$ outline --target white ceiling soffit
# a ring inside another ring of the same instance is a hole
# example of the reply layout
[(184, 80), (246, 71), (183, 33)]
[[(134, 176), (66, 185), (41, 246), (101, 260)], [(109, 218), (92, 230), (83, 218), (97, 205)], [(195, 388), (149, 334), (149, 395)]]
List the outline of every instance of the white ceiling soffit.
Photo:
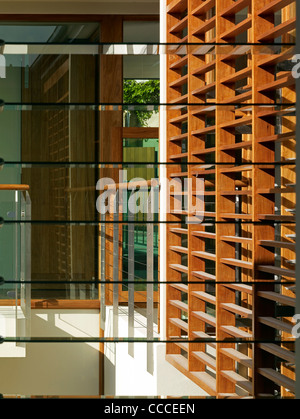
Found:
[(5, 1), (0, 1), (0, 13), (3, 14), (101, 14), (159, 14), (159, 0), (89, 0), (85, 1), (79, 0), (35, 0), (27, 1), (13, 0)]

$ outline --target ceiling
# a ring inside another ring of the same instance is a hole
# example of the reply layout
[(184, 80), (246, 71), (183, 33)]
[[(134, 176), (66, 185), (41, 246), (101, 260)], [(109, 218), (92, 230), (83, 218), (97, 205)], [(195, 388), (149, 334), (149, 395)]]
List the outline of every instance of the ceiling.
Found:
[(160, 1), (158, 0), (85, 0), (33, 0), (27, 1), (13, 0), (5, 1), (1, 1), (1, 14), (158, 14)]

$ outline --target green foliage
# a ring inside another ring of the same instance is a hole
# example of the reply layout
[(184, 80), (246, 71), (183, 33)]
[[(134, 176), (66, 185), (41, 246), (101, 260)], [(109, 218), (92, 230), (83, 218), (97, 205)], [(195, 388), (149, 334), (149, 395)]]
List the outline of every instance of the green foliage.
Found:
[[(141, 82), (136, 80), (125, 80), (123, 88), (123, 100), (125, 104), (159, 104), (160, 89), (160, 85), (159, 80), (150, 80)], [(153, 111), (135, 110), (137, 111), (130, 111), (136, 115), (137, 121), (140, 126), (147, 126), (149, 120), (153, 114)], [(154, 112), (156, 113), (159, 111), (155, 108)]]

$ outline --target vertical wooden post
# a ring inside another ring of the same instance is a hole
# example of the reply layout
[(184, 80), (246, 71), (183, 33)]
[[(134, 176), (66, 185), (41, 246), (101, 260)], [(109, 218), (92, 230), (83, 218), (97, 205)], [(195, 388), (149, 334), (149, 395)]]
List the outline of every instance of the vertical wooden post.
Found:
[[(296, 185), (296, 168), (293, 164), (292, 166), (283, 166), (281, 169), (281, 188), (293, 189), (292, 185)], [(289, 215), (289, 211), (296, 208), (296, 195), (294, 190), (290, 193), (281, 193), (281, 214)], [(282, 143), (280, 152), (281, 158), (286, 160), (295, 158), (296, 154), (296, 143), (294, 138)], [(296, 259), (295, 248), (282, 248), (281, 251), (282, 268), (291, 269)], [(282, 127), (281, 131), (283, 134), (289, 132), (295, 132), (296, 128), (296, 116), (285, 116), (281, 118), (282, 123)], [(281, 225), (281, 241), (295, 242), (289, 235), (296, 234), (296, 224)], [(282, 89), (282, 101), (286, 103), (291, 103), (296, 102), (296, 98), (295, 85), (293, 85)], [(296, 16), (296, 4), (292, 3), (281, 10), (282, 22), (286, 21)], [(294, 381), (296, 378), (295, 365), (289, 365), (288, 361), (281, 364), (281, 373)], [(291, 298), (295, 298), (295, 291), (289, 289), (283, 285), (281, 288), (281, 294)], [(295, 42), (295, 32), (282, 36), (283, 42), (290, 43)], [(282, 387), (281, 394), (285, 397), (293, 398), (294, 396), (289, 390)], [(295, 348), (294, 342), (290, 344), (282, 344), (282, 347), (293, 351)], [(282, 338), (287, 340), (291, 339), (290, 333), (282, 332)], [(291, 316), (287, 316), (283, 320), (292, 326), (293, 324)]]
[[(261, 290), (273, 291), (273, 276), (258, 270), (258, 265), (263, 264), (274, 265), (274, 252), (259, 246), (259, 240), (264, 239), (274, 240), (274, 226), (261, 223), (260, 214), (274, 214), (274, 202), (270, 197), (258, 193), (259, 187), (270, 188), (274, 187), (274, 180), (275, 172), (274, 168), (256, 164), (253, 168), (252, 174), (253, 206), (252, 221), (256, 223), (253, 227), (252, 247), (253, 272), (252, 276), (255, 283), (253, 287), (253, 340), (258, 341), (265, 339), (275, 339), (274, 330), (260, 322), (259, 316), (274, 316), (274, 302), (264, 300), (258, 295)], [(253, 105), (252, 112), (253, 120), (252, 125), (253, 163), (274, 162), (274, 145), (266, 146), (258, 142), (258, 138), (274, 134), (274, 126), (267, 120), (259, 118), (259, 107)], [(273, 394), (276, 387), (272, 381), (265, 379), (258, 370), (263, 367), (273, 367), (272, 359), (267, 352), (263, 351), (258, 343), (254, 343), (253, 348), (253, 396), (258, 397), (262, 394)], [(262, 56), (259, 52), (259, 47), (254, 47), (252, 53), (252, 103), (272, 103), (272, 98), (259, 92), (259, 87), (274, 80), (274, 69), (260, 67), (258, 63)], [(269, 0), (259, 0), (252, 3), (252, 42), (257, 44), (260, 34), (273, 27), (273, 19), (258, 15), (258, 11), (267, 4)], [(260, 283), (269, 279), (271, 284)]]
[[(235, 267), (222, 263), (222, 258), (235, 258), (234, 248), (234, 244), (222, 241), (222, 236), (231, 236), (235, 235), (235, 219), (227, 219), (222, 215), (227, 213), (231, 214), (235, 213), (235, 201), (234, 197), (224, 196), (220, 195), (222, 191), (231, 191), (235, 189), (234, 178), (221, 172), (223, 165), (216, 165), (216, 221), (221, 223), (216, 225), (216, 281), (222, 281), (235, 282)], [(235, 158), (231, 154), (221, 149), (222, 146), (235, 143), (235, 132), (231, 130), (222, 129), (221, 126), (224, 122), (230, 121), (235, 119), (235, 114), (232, 106), (217, 106), (216, 113), (216, 161), (219, 163), (235, 163)], [(223, 325), (230, 326), (235, 326), (235, 315), (223, 308), (222, 303), (235, 303), (235, 292), (222, 284), (216, 285), (216, 307), (217, 323), (216, 336), (217, 340), (222, 340), (230, 337), (222, 328)], [(227, 61), (223, 60), (223, 52), (216, 46), (216, 103), (222, 103), (234, 95), (234, 85), (225, 85), (221, 83), (221, 79), (235, 72), (235, 62), (233, 57)], [(221, 351), (222, 348), (234, 348), (234, 344), (227, 344), (219, 343), (217, 346), (217, 393), (222, 394), (235, 393), (235, 384), (224, 377), (223, 371), (230, 371), (234, 370), (234, 360), (224, 355)], [(216, 42), (224, 42), (221, 36), (224, 32), (231, 28), (234, 23), (234, 16), (224, 18), (221, 14), (226, 7), (230, 6), (232, 0), (217, 0), (216, 5)]]
[[(121, 136), (116, 135), (116, 133), (121, 133), (123, 124), (122, 117), (122, 111), (118, 110), (100, 110), (100, 129), (99, 160), (102, 162), (121, 162), (123, 159)], [(123, 99), (123, 57), (116, 55), (100, 55), (100, 81), (99, 86), (100, 90), (99, 95), (101, 103), (122, 103)], [(106, 16), (101, 23), (101, 29), (100, 41), (109, 43), (114, 42), (122, 42), (123, 38), (123, 20), (122, 16)], [(113, 253), (113, 224), (107, 224), (106, 231), (106, 267), (105, 271), (108, 279), (112, 279)], [(100, 369), (99, 392), (100, 396), (104, 394), (104, 343), (100, 343)], [(108, 177), (114, 179), (118, 184), (118, 169), (112, 169), (111, 165), (100, 169), (99, 178)], [(113, 297), (111, 291), (106, 285), (106, 302), (109, 303)], [(104, 337), (104, 331), (100, 328), (100, 337)], [(112, 220), (112, 215), (106, 218)]]
[[(195, 291), (205, 291), (205, 287), (204, 280), (194, 275), (195, 271), (205, 271), (205, 260), (201, 259), (192, 252), (192, 250), (205, 251), (205, 240), (195, 236), (195, 231), (202, 231), (205, 229), (200, 225), (192, 223), (188, 225), (188, 277), (190, 282), (188, 286), (188, 303), (189, 337), (192, 341), (196, 337), (193, 332), (206, 332), (206, 323), (194, 314), (198, 312), (205, 313), (206, 309), (206, 302), (195, 296)], [(201, 139), (193, 137), (194, 130), (205, 127), (205, 120), (198, 118), (193, 115), (194, 106), (191, 106), (187, 109), (188, 113), (188, 162), (197, 162), (202, 161), (192, 154), (197, 149), (205, 149), (205, 142)], [(205, 62), (205, 56), (200, 58), (197, 57), (189, 50), (188, 59), (188, 103), (203, 103), (206, 99), (202, 97), (198, 98), (191, 93), (197, 88), (205, 85), (205, 72), (202, 77), (202, 80), (193, 76), (193, 70)], [(205, 353), (206, 344), (194, 343), (190, 343), (188, 352), (189, 368), (190, 371), (205, 371), (205, 364), (199, 361), (199, 355), (197, 358), (196, 354)], [(199, 2), (192, 0), (188, 0), (188, 15), (189, 19), (188, 32), (188, 43), (199, 42), (193, 35), (196, 28), (198, 20), (191, 14)], [(192, 192), (195, 193), (195, 184), (194, 165), (189, 164), (187, 168), (189, 181), (192, 188)], [(203, 281), (203, 285), (198, 283), (199, 281)], [(190, 202), (190, 208), (194, 202)], [(193, 285), (193, 281), (197, 282)]]
[[(177, 319), (182, 320), (182, 309), (170, 302), (173, 301), (182, 301), (182, 289), (188, 289), (186, 285), (182, 284), (182, 276), (187, 274), (188, 267), (183, 260), (185, 256), (180, 250), (186, 235), (181, 223), (182, 218), (180, 202), (182, 196), (172, 187), (170, 190), (170, 206), (167, 216), (167, 221), (173, 222), (167, 226), (167, 235), (168, 239), (167, 250), (167, 280), (174, 282), (174, 286), (167, 283), (166, 304), (167, 338), (186, 335), (188, 326), (183, 323), (178, 322)], [(167, 168), (167, 177), (169, 181), (177, 184), (179, 188), (184, 175), (182, 168), (182, 157), (186, 159), (186, 155), (182, 154), (182, 143), (187, 137), (182, 128), (182, 122), (185, 118), (180, 109), (167, 107), (167, 138), (168, 162), (173, 162)], [(186, 82), (186, 77), (182, 79), (182, 72), (187, 62), (187, 57), (178, 56), (174, 50), (174, 54), (167, 54), (167, 99), (168, 103), (179, 104), (186, 101), (186, 97), (183, 93), (182, 89)], [(174, 2), (170, 0), (167, 3), (167, 42), (171, 42), (180, 44), (184, 38), (183, 31), (188, 26), (181, 17), (187, 8), (187, 1)], [(168, 344), (166, 351), (167, 355), (171, 354), (180, 355), (183, 347), (175, 344)], [(178, 221), (178, 225), (172, 223)]]

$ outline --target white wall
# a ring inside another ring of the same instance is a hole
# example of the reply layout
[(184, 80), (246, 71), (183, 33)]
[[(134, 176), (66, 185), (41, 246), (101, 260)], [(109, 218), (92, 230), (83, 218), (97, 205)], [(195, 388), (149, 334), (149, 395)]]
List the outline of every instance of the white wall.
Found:
[[(26, 345), (26, 358), (0, 358), (0, 390), (2, 394), (79, 396), (99, 396), (99, 343), (32, 343)], [(99, 310), (41, 310), (32, 310), (32, 336), (41, 337), (99, 337)], [(7, 343), (2, 344), (4, 351)]]
[[(20, 336), (19, 330), (24, 326), (25, 318), (21, 307), (11, 306), (4, 306), (0, 308), (0, 337), (11, 337)], [(26, 357), (26, 346), (23, 344), (18, 344), (14, 342), (4, 344), (0, 345), (0, 358), (5, 358)]]
[[(99, 343), (27, 343), (25, 353), (23, 348), (13, 348), (14, 344), (2, 343), (1, 347), (0, 360), (0, 392), (6, 395), (67, 396), (97, 396), (99, 392)], [(165, 343), (154, 343), (154, 369), (153, 374), (147, 372), (147, 343), (134, 342), (134, 357), (128, 354), (128, 343), (111, 343), (105, 345), (105, 396), (126, 396), (130, 397), (141, 396), (194, 396), (207, 395), (201, 389), (177, 370), (165, 360)], [(47, 338), (52, 337), (67, 338), (74, 337), (99, 337), (99, 310), (61, 310), (33, 309), (32, 313), (31, 328), (33, 337)], [(119, 324), (119, 336), (124, 337), (128, 336), (128, 313), (126, 307), (120, 307)], [(146, 318), (136, 312), (135, 323), (135, 337), (145, 337)], [(112, 307), (107, 307), (106, 316), (106, 336), (112, 336)], [(1, 329), (0, 334), (7, 337), (14, 333), (7, 323), (6, 327)], [(14, 312), (11, 307), (10, 313)]]
[[(129, 397), (140, 396), (144, 397), (149, 396), (206, 396), (207, 394), (170, 364), (165, 359), (165, 343), (157, 343), (153, 344), (154, 350), (154, 370), (152, 374), (147, 371), (147, 343), (134, 342), (134, 356), (132, 357), (128, 352), (128, 343), (119, 343), (113, 343), (105, 344), (105, 396), (127, 396)], [(126, 307), (119, 307), (119, 337), (124, 337), (128, 336), (128, 315)], [(140, 338), (145, 338), (146, 334), (146, 318), (135, 312), (135, 337)], [(106, 314), (106, 327), (105, 336), (112, 336), (112, 307), (107, 307)], [(158, 333), (153, 336), (157, 337)]]

